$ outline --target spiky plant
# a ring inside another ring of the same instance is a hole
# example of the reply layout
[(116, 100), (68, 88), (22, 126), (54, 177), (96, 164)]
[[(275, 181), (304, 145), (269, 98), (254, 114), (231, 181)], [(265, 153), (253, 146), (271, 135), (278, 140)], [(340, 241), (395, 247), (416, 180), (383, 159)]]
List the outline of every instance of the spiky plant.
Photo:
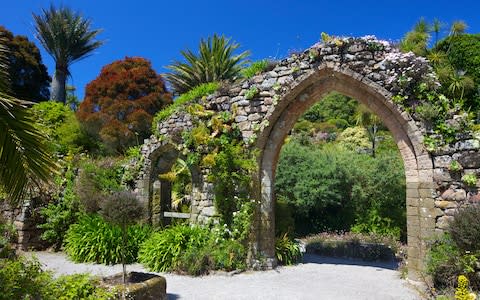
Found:
[(70, 73), (69, 68), (71, 64), (87, 57), (96, 49), (102, 45), (103, 41), (95, 40), (96, 36), (102, 31), (98, 29), (91, 30), (91, 19), (85, 19), (83, 16), (67, 7), (56, 8), (52, 4), (49, 9), (42, 9), (42, 13), (38, 15), (33, 14), (35, 25), (36, 36), (45, 49), (53, 58), (55, 62), (55, 71), (52, 83), (51, 99), (65, 104), (66, 98), (66, 80)]
[(200, 41), (198, 54), (195, 53), (188, 49), (181, 52), (186, 62), (175, 61), (167, 67), (172, 72), (165, 75), (167, 79), (178, 94), (182, 94), (203, 83), (216, 82), (233, 78), (239, 74), (250, 52), (245, 51), (237, 55), (233, 54), (240, 45), (227, 38), (214, 34), (213, 37), (209, 37)]
[(0, 167), (0, 191), (3, 190), (12, 204), (16, 204), (24, 195), (28, 187), (32, 183), (48, 182), (57, 166), (50, 156), (48, 148), (44, 142), (47, 139), (35, 128), (33, 119), (24, 102), (11, 96), (9, 85), (7, 54), (7, 49), (1, 36), (0, 37)]

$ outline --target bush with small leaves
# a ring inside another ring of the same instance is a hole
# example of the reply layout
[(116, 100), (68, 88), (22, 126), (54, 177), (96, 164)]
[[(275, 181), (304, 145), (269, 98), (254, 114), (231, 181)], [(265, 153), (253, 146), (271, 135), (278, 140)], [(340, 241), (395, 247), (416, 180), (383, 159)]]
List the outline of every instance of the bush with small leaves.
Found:
[(480, 205), (476, 204), (474, 205), (470, 205), (459, 209), (450, 225), (449, 230), (451, 236), (456, 245), (463, 251), (472, 251), (470, 252), (480, 251), (480, 222), (478, 221), (480, 218)]

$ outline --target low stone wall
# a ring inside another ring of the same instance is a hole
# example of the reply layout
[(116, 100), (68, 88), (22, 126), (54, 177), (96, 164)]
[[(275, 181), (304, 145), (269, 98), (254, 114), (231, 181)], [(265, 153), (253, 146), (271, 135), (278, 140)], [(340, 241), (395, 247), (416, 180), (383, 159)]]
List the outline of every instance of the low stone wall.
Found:
[(43, 223), (44, 220), (39, 213), (41, 202), (38, 198), (33, 200), (28, 200), (24, 201), (23, 205), (19, 207), (13, 208), (5, 202), (0, 203), (0, 214), (9, 222), (13, 223), (17, 231), (17, 239), (14, 245), (18, 250), (26, 251), (31, 249), (42, 250), (49, 246), (47, 242), (43, 241), (40, 237), (42, 230), (36, 227), (37, 225)]
[(479, 179), (480, 175), (480, 136), (473, 139), (462, 140), (452, 146), (441, 149), (432, 154), (434, 166), (434, 180), (437, 185), (433, 211), (436, 217), (436, 231), (444, 230), (448, 227), (448, 223), (453, 219), (455, 213), (459, 207), (473, 203), (480, 203), (480, 196), (479, 192), (480, 186), (480, 180), (477, 179), (476, 185), (469, 186), (463, 182), (462, 177), (468, 174), (475, 174)]

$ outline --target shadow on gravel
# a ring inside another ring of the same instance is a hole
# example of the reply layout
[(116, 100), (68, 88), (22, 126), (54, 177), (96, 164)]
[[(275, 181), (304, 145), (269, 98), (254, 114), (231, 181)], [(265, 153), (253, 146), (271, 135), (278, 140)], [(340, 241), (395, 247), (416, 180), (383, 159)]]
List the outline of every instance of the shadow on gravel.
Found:
[(326, 264), (345, 265), (349, 265), (368, 266), (386, 269), (394, 270), (398, 269), (398, 264), (395, 260), (387, 261), (365, 261), (357, 259), (327, 257), (308, 253), (304, 253), (302, 261), (305, 264), (313, 263), (314, 264)]
[(175, 300), (180, 298), (178, 294), (175, 294), (167, 293), (167, 299), (170, 300)]

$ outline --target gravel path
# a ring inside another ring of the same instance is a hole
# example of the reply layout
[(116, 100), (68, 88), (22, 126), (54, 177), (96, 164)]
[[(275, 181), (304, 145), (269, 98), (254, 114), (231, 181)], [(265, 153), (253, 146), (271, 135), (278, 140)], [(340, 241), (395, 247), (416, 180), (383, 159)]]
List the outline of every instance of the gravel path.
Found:
[[(306, 254), (303, 263), (295, 266), (285, 267), (280, 267), (274, 270), (259, 272), (250, 271), (231, 276), (224, 274), (218, 274), (201, 277), (192, 277), (166, 273), (161, 273), (167, 280), (167, 291), (169, 300), (182, 299), (249, 299), (333, 299), (398, 300), (422, 299), (419, 295), (406, 281), (399, 278), (400, 274), (395, 270), (393, 264), (377, 263), (368, 263), (352, 260), (327, 258), (314, 255)], [(51, 270), (56, 274), (69, 274), (86, 272), (96, 275), (103, 276), (121, 272), (121, 265), (108, 266), (92, 264), (76, 264), (68, 261), (63, 253), (31, 252), (26, 256), (35, 255), (46, 269)], [(146, 271), (141, 265), (137, 264), (128, 265), (127, 271)]]

